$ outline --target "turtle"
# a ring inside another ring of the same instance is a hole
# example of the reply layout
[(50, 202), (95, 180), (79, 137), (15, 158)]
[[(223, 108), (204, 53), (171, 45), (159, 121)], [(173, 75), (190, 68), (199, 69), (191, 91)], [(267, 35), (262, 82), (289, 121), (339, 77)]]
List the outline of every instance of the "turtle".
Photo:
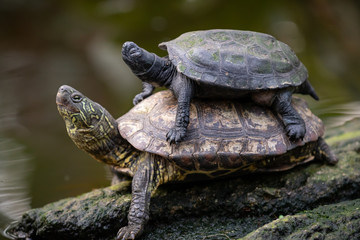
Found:
[(218, 178), (233, 177), (260, 172), (284, 171), (315, 159), (321, 160), (329, 164), (335, 164), (338, 160), (323, 138), (324, 128), (322, 121), (310, 111), (305, 101), (298, 98), (293, 98), (292, 105), (304, 120), (306, 129), (306, 133), (301, 141), (293, 142), (288, 139), (281, 119), (268, 108), (256, 104), (252, 101), (224, 100), (209, 100), (193, 99), (190, 108), (190, 120), (188, 138), (184, 141), (176, 145), (167, 143), (165, 133), (172, 127), (177, 109), (177, 101), (170, 90), (160, 91), (135, 106), (124, 115), (115, 120), (106, 109), (70, 86), (64, 85), (59, 88), (56, 98), (57, 108), (65, 123), (68, 135), (79, 148), (87, 152), (94, 158), (99, 161), (120, 169), (127, 169), (127, 175), (132, 177), (132, 198), (128, 215), (128, 225), (121, 228), (117, 235), (117, 239), (133, 239), (142, 233), (145, 225), (149, 218), (149, 211), (150, 199), (159, 185), (171, 182), (197, 181)]
[(288, 135), (291, 140), (296, 141), (305, 135), (305, 126), (303, 120), (291, 105), (292, 93), (308, 94), (318, 101), (318, 96), (308, 80), (308, 71), (304, 65), (289, 46), (270, 35), (258, 32), (221, 29), (188, 32), (183, 34), (173, 40), (158, 44), (160, 48), (168, 51), (168, 56), (160, 57), (140, 47), (133, 42), (128, 41), (123, 44), (122, 55), (124, 61), (136, 76), (142, 80), (143, 86), (142, 92), (136, 95), (133, 100), (134, 105), (151, 95), (156, 86), (161, 86), (171, 89), (178, 100), (178, 105), (175, 124), (167, 133), (168, 142), (177, 144), (186, 138), (186, 130), (189, 123), (189, 110), (191, 98), (250, 98), (258, 104), (268, 106), (281, 115)]

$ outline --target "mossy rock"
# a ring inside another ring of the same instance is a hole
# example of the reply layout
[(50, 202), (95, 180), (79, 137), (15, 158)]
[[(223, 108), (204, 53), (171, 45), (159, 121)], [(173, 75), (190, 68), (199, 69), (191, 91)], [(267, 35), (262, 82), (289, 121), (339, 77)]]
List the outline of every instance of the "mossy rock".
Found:
[[(160, 187), (151, 201), (150, 210), (150, 220), (141, 239), (238, 239), (247, 235), (247, 239), (256, 239), (251, 237), (256, 229), (282, 216), (290, 215), (321, 206), (360, 198), (360, 119), (355, 119), (346, 124), (327, 131), (327, 140), (339, 158), (339, 163), (335, 166), (330, 166), (317, 162), (313, 162), (285, 172), (252, 175), (232, 179), (188, 184), (168, 185)], [(32, 240), (39, 239), (113, 239), (120, 227), (126, 224), (126, 218), (131, 197), (130, 192), (130, 182), (124, 182), (119, 185), (93, 191), (77, 197), (65, 199), (25, 213), (20, 221), (12, 229), (13, 234), (19, 236), (29, 236)], [(310, 224), (301, 225), (304, 229), (314, 226)], [(295, 224), (294, 233), (297, 228)]]
[(255, 239), (259, 240), (298, 239), (326, 239), (330, 240), (347, 239), (360, 239), (360, 199), (350, 201), (346, 201), (336, 204), (321, 206), (313, 210), (300, 213), (295, 215), (282, 217), (260, 228), (244, 237), (238, 240), (250, 240)]

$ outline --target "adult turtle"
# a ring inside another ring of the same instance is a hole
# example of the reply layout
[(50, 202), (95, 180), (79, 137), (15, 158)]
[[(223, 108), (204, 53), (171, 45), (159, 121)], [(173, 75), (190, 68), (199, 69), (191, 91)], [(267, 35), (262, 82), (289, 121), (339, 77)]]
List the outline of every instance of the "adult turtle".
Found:
[(68, 134), (77, 146), (88, 153), (97, 160), (122, 169), (129, 169), (127, 174), (132, 176), (132, 198), (128, 218), (128, 225), (119, 230), (117, 239), (133, 239), (141, 234), (149, 217), (149, 206), (151, 196), (159, 185), (169, 182), (205, 179), (240, 174), (286, 170), (316, 158), (335, 165), (337, 159), (323, 139), (324, 128), (321, 120), (312, 114), (304, 100), (294, 99), (293, 106), (304, 120), (307, 131), (302, 140), (295, 142), (288, 140), (281, 120), (268, 108), (259, 106), (251, 102), (241, 103), (233, 100), (213, 101), (203, 101), (196, 99), (191, 103), (190, 112), (190, 123), (187, 139), (177, 145), (169, 145), (164, 134), (170, 129), (173, 123), (178, 103), (170, 91), (162, 91), (141, 102), (123, 116), (116, 120), (101, 106), (69, 86), (61, 86), (57, 94), (56, 100), (59, 112), (65, 122)]
[(175, 39), (158, 45), (162, 49), (167, 50), (168, 56), (163, 58), (151, 53), (131, 42), (125, 42), (122, 49), (123, 60), (143, 82), (143, 91), (135, 96), (133, 101), (135, 105), (145, 98), (151, 95), (155, 86), (163, 86), (172, 90), (178, 101), (175, 125), (167, 132), (167, 140), (171, 143), (178, 143), (184, 139), (189, 121), (189, 109), (191, 99), (195, 97), (204, 98), (230, 98), (249, 97), (259, 104), (269, 106), (281, 115), (289, 138), (295, 141), (304, 137), (305, 133), (305, 125), (303, 120), (291, 105), (291, 98), (293, 93), (309, 94), (318, 101), (318, 97), (308, 80), (308, 73), (306, 68), (300, 61), (288, 45), (277, 40), (272, 36), (258, 32), (231, 30), (208, 30), (206, 31), (197, 31), (185, 33)]

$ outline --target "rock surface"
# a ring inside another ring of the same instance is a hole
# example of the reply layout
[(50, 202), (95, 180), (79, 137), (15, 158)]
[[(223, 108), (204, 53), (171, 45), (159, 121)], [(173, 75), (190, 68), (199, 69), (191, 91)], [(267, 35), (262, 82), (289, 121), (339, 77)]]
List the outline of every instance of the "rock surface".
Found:
[(286, 216), (265, 225), (241, 239), (244, 240), (250, 240), (255, 239), (259, 240), (298, 239), (331, 239), (335, 240), (342, 239), (360, 239), (360, 199), (350, 201), (346, 201), (336, 204), (321, 206), (313, 210), (290, 216)]
[[(228, 180), (161, 186), (151, 201), (151, 211), (150, 220), (141, 239), (240, 239), (276, 239), (280, 237), (292, 239), (324, 239), (337, 239), (336, 236), (346, 236), (341, 232), (348, 231), (348, 236), (359, 236), (359, 217), (360, 201), (355, 199), (360, 198), (360, 119), (355, 119), (342, 126), (329, 130), (326, 139), (340, 160), (336, 166), (329, 166), (315, 161), (285, 172), (253, 175)], [(118, 229), (125, 224), (130, 201), (130, 182), (124, 182), (118, 185), (96, 190), (77, 197), (65, 199), (25, 213), (20, 221), (11, 230), (12, 234), (33, 239), (113, 239)], [(354, 229), (350, 233), (347, 228)]]

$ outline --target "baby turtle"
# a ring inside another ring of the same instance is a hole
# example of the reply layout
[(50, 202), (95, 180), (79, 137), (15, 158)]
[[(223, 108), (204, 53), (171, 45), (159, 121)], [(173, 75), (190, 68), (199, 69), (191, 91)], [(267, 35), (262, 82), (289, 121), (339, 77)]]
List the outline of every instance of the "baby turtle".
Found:
[(149, 210), (150, 198), (159, 185), (169, 182), (178, 182), (214, 178), (246, 173), (280, 171), (289, 169), (299, 164), (305, 163), (316, 158), (330, 164), (335, 164), (337, 159), (323, 139), (324, 127), (320, 119), (313, 115), (307, 106), (304, 100), (294, 98), (292, 105), (304, 120), (307, 131), (302, 140), (296, 142), (290, 141), (287, 137), (281, 119), (269, 109), (258, 105), (252, 102), (242, 102), (231, 100), (216, 101), (212, 100), (207, 101), (196, 99), (191, 103), (188, 136), (184, 141), (177, 145), (169, 145), (164, 134), (172, 127), (177, 109), (177, 101), (171, 92), (167, 90), (155, 94), (137, 105), (124, 115), (116, 120), (101, 106), (69, 86), (61, 86), (58, 91), (56, 99), (58, 109), (65, 122), (68, 134), (77, 146), (88, 153), (97, 160), (121, 169), (129, 169), (127, 174), (132, 176), (132, 198), (128, 218), (128, 225), (119, 230), (117, 239), (133, 239), (141, 234), (149, 217)]
[(195, 97), (202, 98), (231, 98), (249, 97), (258, 104), (269, 106), (281, 115), (289, 138), (295, 141), (304, 137), (305, 133), (305, 125), (303, 120), (291, 105), (291, 98), (293, 93), (310, 94), (314, 99), (318, 100), (316, 93), (308, 81), (308, 73), (306, 68), (299, 60), (289, 46), (266, 34), (248, 31), (228, 30), (210, 30), (206, 31), (196, 31), (183, 34), (177, 38), (159, 45), (161, 49), (167, 50), (169, 56), (162, 58), (141, 48), (132, 42), (125, 42), (122, 49), (123, 60), (143, 82), (143, 91), (135, 96), (133, 101), (135, 105), (145, 98), (151, 95), (155, 86), (163, 86), (172, 90), (178, 101), (175, 125), (167, 132), (167, 140), (171, 143), (177, 143), (183, 140), (186, 135), (186, 130), (189, 123), (189, 111), (191, 99)]

